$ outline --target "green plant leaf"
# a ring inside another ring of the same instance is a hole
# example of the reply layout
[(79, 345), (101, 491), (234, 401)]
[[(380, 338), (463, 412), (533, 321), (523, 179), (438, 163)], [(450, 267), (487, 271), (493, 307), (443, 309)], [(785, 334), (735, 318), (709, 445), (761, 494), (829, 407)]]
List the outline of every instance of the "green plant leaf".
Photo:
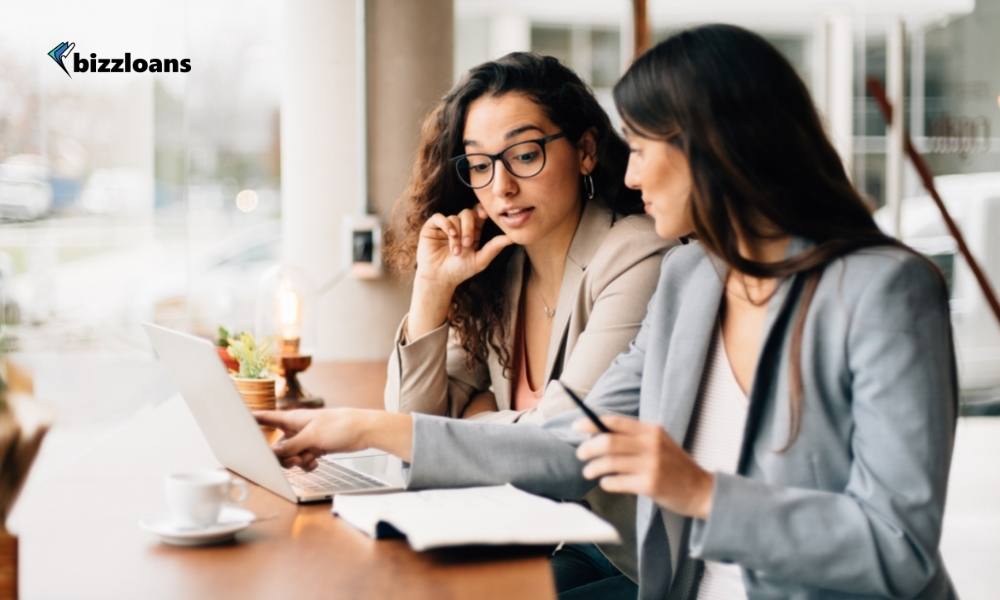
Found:
[(244, 378), (261, 379), (266, 377), (266, 371), (270, 358), (270, 344), (266, 339), (263, 344), (258, 343), (252, 334), (243, 331), (237, 337), (229, 339), (228, 353), (239, 362), (239, 376)]

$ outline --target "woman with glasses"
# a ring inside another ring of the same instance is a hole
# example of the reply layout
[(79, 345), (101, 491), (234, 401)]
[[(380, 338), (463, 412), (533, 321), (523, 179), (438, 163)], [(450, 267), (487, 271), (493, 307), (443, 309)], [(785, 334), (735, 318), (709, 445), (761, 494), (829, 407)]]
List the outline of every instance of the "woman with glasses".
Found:
[(635, 334), (655, 282), (657, 266), (667, 243), (655, 234), (637, 193), (622, 184), (629, 150), (612, 129), (608, 117), (582, 81), (554, 58), (517, 52), (472, 69), (427, 117), (411, 182), (396, 209), (397, 223), (386, 252), (396, 267), (416, 269), (410, 309), (399, 330), (386, 389), (386, 409), (500, 422), (538, 422), (573, 405), (551, 403), (562, 395), (550, 392), (549, 382), (558, 376), (576, 388), (588, 391), (595, 378)]
[[(629, 151), (592, 94), (576, 74), (552, 58), (518, 52), (473, 68), (426, 118), (411, 182), (396, 209), (397, 224), (386, 250), (396, 267), (416, 269), (410, 308), (400, 327), (390, 361), (384, 402), (388, 411), (429, 414), (502, 423), (537, 423), (574, 407), (550, 385), (556, 378), (585, 392), (636, 334), (656, 281), (659, 263), (668, 243), (656, 234), (637, 193), (622, 184)], [(594, 510), (618, 525), (626, 544), (606, 547), (607, 557), (594, 547), (566, 547), (554, 564), (560, 589), (586, 582), (602, 574), (619, 575), (617, 566), (634, 577), (633, 501), (597, 492), (586, 499)]]
[[(957, 382), (946, 284), (933, 263), (879, 230), (825, 134), (804, 84), (777, 50), (757, 35), (734, 26), (712, 25), (677, 33), (636, 60), (613, 91), (632, 152), (625, 182), (641, 194), (662, 238), (694, 233), (698, 241), (672, 249), (663, 260), (658, 286), (636, 339), (591, 389), (586, 401), (610, 432), (603, 433), (576, 412), (557, 416), (540, 427), (509, 428), (430, 417), (354, 411), (259, 415), (262, 423), (281, 426), (289, 437), (274, 449), (286, 464), (302, 464), (321, 452), (369, 447), (386, 449), (407, 461), (410, 488), (510, 483), (536, 493), (572, 499), (598, 485), (611, 493), (636, 494), (641, 598), (955, 598), (939, 547), (957, 411)], [(637, 591), (620, 581), (599, 581), (572, 591), (574, 598), (635, 598)]]

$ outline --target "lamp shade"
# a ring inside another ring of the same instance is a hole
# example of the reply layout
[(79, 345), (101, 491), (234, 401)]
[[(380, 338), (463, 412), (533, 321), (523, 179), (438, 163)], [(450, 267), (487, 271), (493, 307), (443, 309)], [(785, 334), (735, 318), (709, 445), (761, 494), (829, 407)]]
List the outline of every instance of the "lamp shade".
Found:
[(310, 278), (300, 269), (290, 265), (276, 265), (265, 272), (259, 280), (255, 311), (255, 336), (260, 340), (268, 340), (276, 354), (290, 355), (309, 354), (315, 343), (317, 313), (316, 290)]

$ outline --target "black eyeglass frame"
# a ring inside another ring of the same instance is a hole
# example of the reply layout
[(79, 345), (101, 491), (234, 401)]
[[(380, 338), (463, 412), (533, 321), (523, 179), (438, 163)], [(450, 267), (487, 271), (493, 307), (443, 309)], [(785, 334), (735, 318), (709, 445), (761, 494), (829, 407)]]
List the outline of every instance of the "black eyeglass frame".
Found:
[[(472, 189), (481, 189), (491, 185), (496, 173), (496, 163), (499, 159), (503, 164), (509, 174), (520, 179), (528, 179), (536, 176), (543, 170), (547, 163), (547, 156), (546, 145), (550, 142), (566, 136), (565, 132), (560, 132), (539, 138), (519, 141), (504, 148), (497, 154), (479, 153), (468, 153), (456, 156), (450, 159), (454, 165), (459, 179), (463, 184)], [(523, 176), (515, 174), (510, 165), (503, 156), (508, 151), (516, 146), (528, 143), (537, 143), (541, 149), (542, 155), (542, 164), (537, 172), (531, 175)], [(467, 159), (471, 156), (480, 156), (490, 159), (491, 174), (487, 182), (479, 186), (473, 186), (463, 178), (460, 162), (463, 159)]]

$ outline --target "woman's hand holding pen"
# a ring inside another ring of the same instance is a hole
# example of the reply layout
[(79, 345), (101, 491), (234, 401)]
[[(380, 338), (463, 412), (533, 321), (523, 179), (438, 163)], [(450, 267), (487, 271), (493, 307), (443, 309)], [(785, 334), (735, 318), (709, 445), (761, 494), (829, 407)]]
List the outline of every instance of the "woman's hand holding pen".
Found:
[(483, 227), (488, 219), (486, 211), (480, 204), (473, 208), (465, 209), (456, 215), (446, 216), (438, 212), (427, 219), (420, 232), (416, 255), (417, 267), (407, 325), (407, 339), (413, 340), (441, 325), (446, 318), (454, 290), (463, 282), (484, 270), (504, 248), (512, 243), (509, 237), (503, 234), (495, 236), (485, 243), (482, 248), (477, 249)]
[(577, 457), (586, 463), (582, 474), (589, 479), (599, 479), (601, 488), (613, 493), (629, 493), (647, 496), (664, 508), (681, 515), (704, 519), (710, 514), (715, 475), (703, 469), (682, 449), (670, 437), (660, 426), (619, 415), (601, 415), (601, 421), (613, 431), (601, 434), (588, 419), (581, 419), (574, 423), (574, 430), (595, 434), (577, 448)]

